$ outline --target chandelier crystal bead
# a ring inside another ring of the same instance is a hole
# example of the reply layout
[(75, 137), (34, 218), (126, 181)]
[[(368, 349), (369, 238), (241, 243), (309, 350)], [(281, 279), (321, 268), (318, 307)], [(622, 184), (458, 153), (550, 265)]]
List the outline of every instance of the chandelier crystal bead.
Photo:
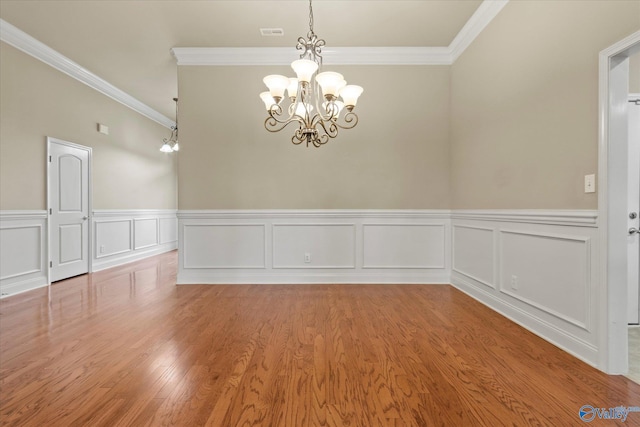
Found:
[[(299, 36), (296, 49), (302, 52), (299, 59), (292, 62), (291, 66), (297, 77), (288, 78), (280, 75), (267, 75), (263, 80), (269, 91), (260, 93), (260, 97), (264, 103), (268, 113), (264, 126), (269, 132), (279, 132), (293, 122), (297, 127), (291, 140), (293, 144), (298, 145), (305, 141), (307, 146), (321, 147), (331, 139), (337, 137), (339, 129), (351, 129), (357, 125), (358, 117), (353, 111), (363, 90), (360, 86), (347, 84), (342, 74), (330, 71), (322, 71), (322, 49), (325, 45), (325, 41), (317, 37), (313, 30), (313, 16), (312, 1), (309, 0), (309, 31), (306, 38)], [(286, 107), (282, 105), (286, 91), (290, 103)]]

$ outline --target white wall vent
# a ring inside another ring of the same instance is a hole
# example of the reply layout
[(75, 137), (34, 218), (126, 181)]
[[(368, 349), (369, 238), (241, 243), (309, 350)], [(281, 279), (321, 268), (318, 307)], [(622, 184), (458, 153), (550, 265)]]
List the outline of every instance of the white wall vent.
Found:
[(281, 28), (260, 28), (261, 35), (264, 36), (283, 36), (285, 31)]

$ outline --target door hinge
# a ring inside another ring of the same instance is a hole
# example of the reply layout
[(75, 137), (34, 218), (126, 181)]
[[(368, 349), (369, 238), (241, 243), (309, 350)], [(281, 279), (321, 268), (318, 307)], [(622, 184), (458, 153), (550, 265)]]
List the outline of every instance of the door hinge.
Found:
[(52, 268), (52, 261), (50, 261), (50, 268)]
[(50, 207), (49, 212), (50, 216), (52, 214), (52, 210)]
[(49, 162), (52, 162), (52, 156), (49, 156)]

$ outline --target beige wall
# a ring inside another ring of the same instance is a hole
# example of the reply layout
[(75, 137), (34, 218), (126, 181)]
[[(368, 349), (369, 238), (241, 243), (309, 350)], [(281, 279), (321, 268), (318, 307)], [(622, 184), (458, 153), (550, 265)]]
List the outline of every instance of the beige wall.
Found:
[[(158, 151), (163, 137), (170, 135), (169, 130), (58, 71), (2, 42), (0, 46), (0, 210), (46, 209), (46, 137), (50, 136), (93, 148), (93, 208), (98, 209), (165, 209), (176, 208), (177, 174), (177, 161)], [(110, 132), (108, 136), (98, 133), (96, 129), (98, 122), (108, 125)]]
[(179, 66), (181, 150), (179, 161), (179, 209), (388, 209), (449, 208), (449, 137), (448, 133), (450, 70), (449, 66), (331, 66), (324, 69), (342, 72), (348, 82), (360, 84), (365, 90), (358, 103), (359, 125), (351, 130), (342, 130), (337, 138), (321, 148), (295, 146), (290, 142), (294, 127), (272, 134), (262, 126), (267, 114), (258, 94), (265, 89), (261, 78), (270, 73), (294, 74), (289, 67), (205, 67)]
[(452, 67), (451, 170), (452, 208), (473, 209), (527, 208), (568, 209), (597, 209), (597, 195), (583, 193), (583, 176), (597, 171), (598, 111), (598, 52), (640, 28), (640, 1), (516, 1), (509, 3), (456, 62)]
[[(339, 137), (320, 149), (291, 145), (292, 128), (271, 135), (262, 127), (266, 114), (256, 94), (263, 90), (262, 77), (268, 73), (293, 74), (288, 67), (178, 67), (181, 104), (181, 144), (178, 206), (182, 209), (382, 209), (503, 208), (596, 209), (597, 195), (583, 193), (583, 175), (597, 172), (597, 52), (640, 28), (640, 1), (570, 1), (536, 2), (512, 0), (453, 66), (356, 66), (324, 67), (342, 72), (348, 80), (366, 88), (357, 110), (362, 122), (353, 130), (341, 131)], [(0, 53), (1, 106), (0, 127), (0, 210), (46, 208), (46, 135), (93, 147), (94, 152), (94, 209), (176, 208), (176, 158), (158, 152), (159, 141), (168, 135), (168, 130), (21, 52), (2, 43)], [(96, 132), (97, 121), (110, 126), (111, 135), (105, 136)]]

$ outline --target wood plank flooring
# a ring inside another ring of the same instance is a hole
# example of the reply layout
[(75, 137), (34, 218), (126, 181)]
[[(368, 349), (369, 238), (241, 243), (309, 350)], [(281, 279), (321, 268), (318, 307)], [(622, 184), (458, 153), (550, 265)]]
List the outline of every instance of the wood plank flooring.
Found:
[[(595, 407), (640, 406), (640, 386), (621, 376), (607, 376), (539, 338), (447, 285), (279, 285), (247, 286), (175, 285), (176, 253), (172, 252), (128, 265), (63, 281), (42, 289), (0, 300), (0, 423), (11, 426), (362, 426), (580, 426), (579, 408), (586, 403)], [(640, 425), (640, 413), (631, 413), (625, 423), (609, 421), (606, 425)]]

